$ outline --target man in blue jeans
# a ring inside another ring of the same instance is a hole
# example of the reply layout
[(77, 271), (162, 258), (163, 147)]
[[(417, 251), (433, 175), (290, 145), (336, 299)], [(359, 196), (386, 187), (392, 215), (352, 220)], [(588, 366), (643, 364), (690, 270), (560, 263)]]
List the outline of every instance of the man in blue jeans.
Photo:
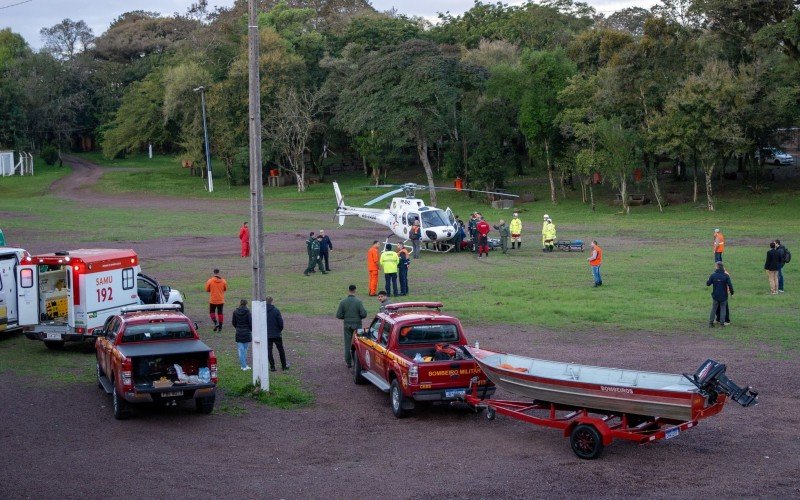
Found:
[(724, 327), (727, 320), (727, 310), (728, 292), (732, 296), (734, 292), (730, 276), (726, 273), (722, 262), (717, 262), (715, 272), (713, 272), (707, 281), (707, 286), (713, 286), (712, 293), (712, 305), (709, 322), (709, 327), (714, 327), (714, 322), (716, 315), (717, 309), (719, 309), (720, 319), (720, 327)]
[(238, 355), (240, 363), (240, 367), (244, 372), (252, 369), (247, 363), (247, 354), (252, 338), (252, 318), (250, 310), (247, 307), (247, 300), (242, 299), (238, 308), (233, 312), (232, 319), (232, 324), (235, 329), (235, 340), (237, 345)]

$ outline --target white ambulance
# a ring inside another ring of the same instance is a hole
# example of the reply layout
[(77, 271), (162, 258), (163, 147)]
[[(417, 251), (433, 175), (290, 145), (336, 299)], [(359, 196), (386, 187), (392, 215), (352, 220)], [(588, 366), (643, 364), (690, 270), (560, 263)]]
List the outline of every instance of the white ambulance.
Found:
[(183, 306), (182, 294), (141, 273), (138, 256), (133, 250), (109, 249), (85, 249), (32, 256), (21, 249), (0, 248), (0, 329), (24, 328), (27, 338), (43, 341), (48, 348), (60, 349), (66, 341), (77, 341), (95, 338), (94, 330), (101, 328), (108, 317), (119, 313), (123, 307), (135, 305), (171, 303)]

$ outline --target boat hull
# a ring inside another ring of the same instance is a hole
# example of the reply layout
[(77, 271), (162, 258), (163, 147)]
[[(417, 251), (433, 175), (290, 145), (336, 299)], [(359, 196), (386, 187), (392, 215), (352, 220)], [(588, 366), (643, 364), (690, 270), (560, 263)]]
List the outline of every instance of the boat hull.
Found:
[(680, 375), (604, 368), (534, 359), (473, 348), (468, 349), (490, 380), (502, 389), (534, 400), (574, 407), (655, 417), (679, 421), (694, 420), (706, 405), (706, 398), (692, 385)]

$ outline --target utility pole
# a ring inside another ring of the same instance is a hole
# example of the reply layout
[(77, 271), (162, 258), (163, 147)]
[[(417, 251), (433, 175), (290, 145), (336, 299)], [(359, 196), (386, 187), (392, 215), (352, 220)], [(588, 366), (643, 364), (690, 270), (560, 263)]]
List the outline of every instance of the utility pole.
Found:
[(202, 119), (203, 123), (205, 148), (207, 168), (208, 190), (209, 192), (213, 192), (213, 185), (212, 168), (207, 126), (206, 115), (206, 108), (204, 94), (204, 86), (199, 87), (194, 89), (195, 92), (199, 92), (201, 96)]
[(259, 44), (260, 40), (258, 26), (257, 0), (248, 0), (249, 19), (248, 24), (249, 90), (249, 151), (251, 219), (250, 224), (252, 275), (252, 299), (251, 303), (253, 335), (253, 384), (265, 391), (269, 391), (269, 368), (267, 355), (268, 343), (267, 334), (265, 252), (263, 246), (263, 190), (262, 167), (261, 132), (259, 57)]

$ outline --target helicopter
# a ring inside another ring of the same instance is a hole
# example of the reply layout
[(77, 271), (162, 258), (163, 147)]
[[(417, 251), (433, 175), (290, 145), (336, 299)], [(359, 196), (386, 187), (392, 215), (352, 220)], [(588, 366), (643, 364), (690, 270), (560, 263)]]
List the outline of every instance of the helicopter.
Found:
[[(395, 188), (391, 191), (383, 194), (365, 203), (364, 207), (354, 207), (345, 205), (338, 183), (333, 182), (337, 205), (334, 216), (338, 218), (339, 225), (343, 226), (346, 216), (355, 216), (390, 228), (395, 235), (405, 241), (408, 237), (410, 229), (416, 220), (420, 221), (421, 233), (420, 241), (425, 244), (424, 249), (439, 252), (448, 252), (454, 248), (456, 244), (449, 242), (457, 235), (456, 219), (450, 207), (445, 210), (427, 206), (423, 200), (415, 197), (417, 190), (424, 190), (430, 187), (413, 183), (407, 183), (400, 185), (387, 184), (367, 187), (374, 188)], [(405, 196), (397, 196), (392, 199), (387, 209), (369, 208), (369, 206), (402, 192)], [(467, 189), (462, 190), (511, 197), (518, 196), (505, 193)], [(439, 190), (460, 190), (453, 187), (433, 187)], [(431, 248), (430, 243), (434, 244)]]

